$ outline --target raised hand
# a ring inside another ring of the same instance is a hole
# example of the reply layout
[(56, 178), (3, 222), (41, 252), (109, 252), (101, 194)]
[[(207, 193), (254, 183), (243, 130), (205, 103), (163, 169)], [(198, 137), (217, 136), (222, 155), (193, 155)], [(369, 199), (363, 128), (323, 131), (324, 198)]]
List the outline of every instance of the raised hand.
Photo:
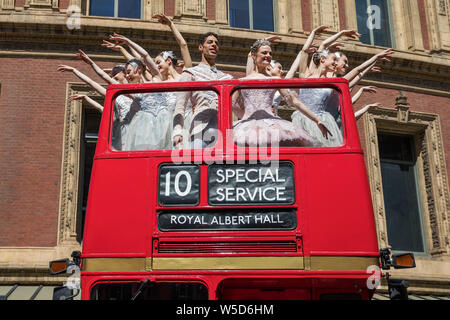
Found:
[(68, 71), (72, 72), (76, 69), (75, 68), (65, 65), (60, 65), (57, 67), (57, 71), (61, 72), (65, 72)]
[(270, 37), (264, 38), (264, 40), (268, 41), (273, 45), (277, 44), (279, 42), (276, 42), (282, 40), (282, 37), (280, 36), (272, 36)]
[(318, 48), (316, 47), (311, 47), (303, 51), (306, 53), (311, 54), (312, 52), (312, 54), (318, 51)]
[(359, 33), (355, 30), (344, 30), (341, 32), (342, 34), (343, 35), (353, 39), (357, 39), (361, 37), (361, 34)]
[(106, 41), (107, 40), (103, 40), (103, 43), (100, 45), (102, 46), (110, 49), (114, 51), (120, 51), (121, 47), (120, 45)]
[(331, 44), (326, 48), (329, 50), (339, 50), (339, 47), (343, 47), (346, 45), (344, 44), (339, 42), (335, 42)]
[(164, 25), (170, 26), (172, 23), (172, 22), (168, 17), (163, 14), (157, 14), (152, 17), (155, 18), (159, 21), (158, 22)]
[(321, 26), (320, 26), (314, 29), (313, 32), (317, 33), (316, 34), (324, 32), (331, 27), (324, 25)]
[(377, 88), (373, 86), (367, 86), (360, 88), (364, 91), (371, 93), (377, 93)]
[(110, 35), (109, 39), (115, 41), (116, 45), (125, 44), (129, 42), (129, 39), (126, 37), (122, 35), (115, 33), (112, 34), (114, 35)]
[(372, 67), (370, 70), (370, 72), (381, 72), (381, 68), (379, 67)]
[(183, 137), (180, 135), (178, 135), (173, 138), (173, 144), (175, 148), (180, 149), (181, 149), (182, 145), (181, 143), (183, 142)]
[(93, 60), (89, 58), (87, 54), (80, 49), (79, 48), (79, 52), (76, 55), (78, 58), (89, 64), (93, 64)]
[(83, 94), (76, 94), (71, 96), (70, 95), (69, 100), (72, 101), (77, 100), (81, 100), (87, 96)]
[(391, 48), (390, 48), (386, 50), (382, 52), (381, 52), (376, 55), (378, 61), (379, 60), (390, 61), (389, 57), (390, 58), (396, 52)]
[(366, 105), (365, 108), (370, 109), (374, 109), (381, 108), (384, 106), (380, 103), (371, 103), (373, 104)]

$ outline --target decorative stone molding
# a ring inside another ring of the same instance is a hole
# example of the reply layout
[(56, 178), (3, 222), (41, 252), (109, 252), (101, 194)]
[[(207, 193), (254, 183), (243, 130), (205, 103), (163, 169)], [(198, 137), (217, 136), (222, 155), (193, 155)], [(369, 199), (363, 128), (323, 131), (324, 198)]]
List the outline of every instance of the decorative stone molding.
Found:
[(335, 32), (339, 31), (339, 19), (338, 0), (312, 0), (312, 14), (313, 28), (322, 25), (326, 25), (330, 27), (329, 31), (333, 31)]
[(448, 6), (447, 1), (449, 0), (439, 0), (438, 3), (438, 11), (439, 15), (447, 16), (447, 8)]
[(165, 8), (164, 5), (164, 0), (158, 0), (146, 1), (144, 0), (144, 13), (143, 15), (146, 20), (151, 20), (154, 15), (164, 13)]
[(42, 9), (46, 10), (50, 9), (51, 10), (58, 10), (59, 8), (59, 0), (25, 0), (25, 3), (24, 8), (35, 9), (42, 10)]
[(288, 21), (288, 27), (289, 25), (288, 33), (302, 33), (303, 31), (302, 18), (302, 6), (300, 1), (294, 0), (288, 0), (288, 7), (287, 11)]
[(395, 109), (379, 108), (368, 112), (365, 116), (366, 162), (371, 188), (378, 238), (380, 247), (389, 247), (387, 232), (381, 173), (377, 134), (379, 131), (409, 134), (414, 136), (415, 143), (418, 156), (417, 163), (419, 174), (420, 191), (423, 204), (423, 211), (426, 231), (425, 236), (429, 252), (433, 256), (449, 253), (449, 241), (448, 237), (450, 226), (447, 215), (450, 205), (450, 198), (442, 137), (440, 126), (440, 120), (438, 115), (410, 111), (410, 107), (406, 97), (402, 93), (397, 99)]
[(5, 10), (14, 10), (15, 8), (15, 0), (1, 0), (0, 3), (0, 9)]
[(407, 50), (415, 50), (424, 51), (419, 11), (419, 7), (417, 1), (403, 0), (403, 17), (405, 26), (407, 45)]
[(347, 22), (346, 20), (347, 29), (352, 29), (356, 30), (358, 29), (357, 20), (356, 5), (354, 0), (345, 0), (345, 6), (346, 16)]
[(175, 17), (180, 18), (184, 20), (188, 19), (189, 20), (194, 19), (199, 20), (197, 19), (202, 19), (207, 20), (206, 13), (206, 0), (175, 0)]
[[(429, 29), (430, 35), (431, 46), (431, 50), (437, 51), (442, 49), (441, 42), (438, 13), (436, 7), (439, 3), (435, 0), (425, 0), (426, 10)], [(448, 20), (447, 22), (447, 29), (448, 27)]]
[(80, 164), (80, 153), (82, 122), (82, 112), (83, 110), (82, 101), (77, 100), (72, 102), (68, 99), (71, 95), (78, 94), (85, 94), (94, 97), (95, 93), (89, 90), (91, 89), (84, 84), (72, 83), (68, 83), (66, 93), (67, 100), (64, 119), (63, 152), (61, 171), (61, 180), (59, 212), (58, 235), (58, 246), (70, 246), (79, 245), (77, 240), (79, 220), (79, 186)]
[(215, 23), (218, 24), (222, 24), (227, 25), (229, 24), (228, 17), (228, 1), (226, 0), (216, 0), (215, 7), (216, 5), (216, 10), (215, 14), (216, 18)]

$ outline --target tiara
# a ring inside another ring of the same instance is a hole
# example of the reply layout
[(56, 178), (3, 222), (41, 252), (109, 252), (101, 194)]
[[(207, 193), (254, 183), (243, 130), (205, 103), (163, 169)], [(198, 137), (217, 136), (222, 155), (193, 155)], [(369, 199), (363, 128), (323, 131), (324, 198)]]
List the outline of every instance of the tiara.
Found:
[(163, 51), (161, 54), (162, 57), (165, 62), (170, 56), (171, 59), (175, 59), (175, 57), (173, 51)]
[(264, 45), (270, 46), (271, 45), (269, 41), (264, 39), (260, 39), (262, 40), (257, 40), (253, 45), (251, 48), (251, 52), (255, 54), (258, 49), (258, 48)]

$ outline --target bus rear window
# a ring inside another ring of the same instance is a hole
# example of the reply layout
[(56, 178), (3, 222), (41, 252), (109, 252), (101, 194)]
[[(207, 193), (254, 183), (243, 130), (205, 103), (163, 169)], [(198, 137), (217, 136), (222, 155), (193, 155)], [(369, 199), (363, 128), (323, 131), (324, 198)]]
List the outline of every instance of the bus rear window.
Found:
[(337, 90), (330, 88), (284, 88), (278, 89), (270, 88), (262, 89), (240, 89), (233, 92), (232, 97), (233, 119), (233, 135), (234, 143), (240, 147), (340, 147), (343, 143), (343, 137), (340, 102), (340, 96)]
[[(145, 286), (137, 296), (135, 300), (208, 300), (208, 291), (206, 286), (200, 283), (195, 283), (151, 282)], [(142, 283), (138, 282), (131, 283), (101, 283), (94, 286), (91, 292), (90, 299), (93, 300), (131, 300), (137, 293)]]
[(167, 150), (185, 148), (211, 148), (216, 144), (218, 132), (218, 93), (209, 90), (195, 91), (172, 92), (168, 91), (160, 92), (136, 93), (124, 94), (117, 97), (114, 104), (114, 118), (113, 123), (112, 146), (117, 150), (127, 151), (144, 150)]

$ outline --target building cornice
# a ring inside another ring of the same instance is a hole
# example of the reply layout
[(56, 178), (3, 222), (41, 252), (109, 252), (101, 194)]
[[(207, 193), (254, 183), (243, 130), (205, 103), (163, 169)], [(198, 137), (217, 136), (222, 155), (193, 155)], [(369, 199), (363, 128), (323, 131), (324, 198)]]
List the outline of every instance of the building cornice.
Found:
[[(152, 36), (154, 40), (175, 42), (169, 29), (155, 21), (150, 21), (130, 19), (86, 16), (81, 16), (81, 30), (69, 30), (66, 25), (66, 15), (55, 12), (18, 12), (0, 12), (0, 29), (6, 36), (11, 33), (28, 36), (32, 38), (50, 34), (52, 40), (63, 39), (69, 40), (78, 38), (83, 42), (79, 44), (84, 44), (90, 37), (94, 38), (115, 32), (121, 32), (129, 36), (149, 41)], [(200, 20), (188, 20), (178, 21), (174, 20), (180, 32), (195, 44), (199, 34), (211, 31), (218, 33), (221, 37), (222, 46), (226, 48), (241, 49), (247, 52), (253, 41), (271, 35), (279, 35), (283, 38), (275, 48), (275, 52), (284, 51), (288, 55), (296, 54), (306, 40), (307, 34), (290, 34), (234, 28), (226, 25), (210, 23)], [(450, 69), (450, 53), (445, 51), (436, 52), (416, 51), (402, 51), (396, 50), (396, 58), (411, 61), (415, 64), (444, 66)], [(345, 51), (365, 55), (374, 55), (384, 48), (367, 45), (354, 40), (342, 40), (345, 45)], [(326, 34), (322, 37), (327, 37), (331, 34)], [(21, 41), (20, 37), (15, 41)]]

